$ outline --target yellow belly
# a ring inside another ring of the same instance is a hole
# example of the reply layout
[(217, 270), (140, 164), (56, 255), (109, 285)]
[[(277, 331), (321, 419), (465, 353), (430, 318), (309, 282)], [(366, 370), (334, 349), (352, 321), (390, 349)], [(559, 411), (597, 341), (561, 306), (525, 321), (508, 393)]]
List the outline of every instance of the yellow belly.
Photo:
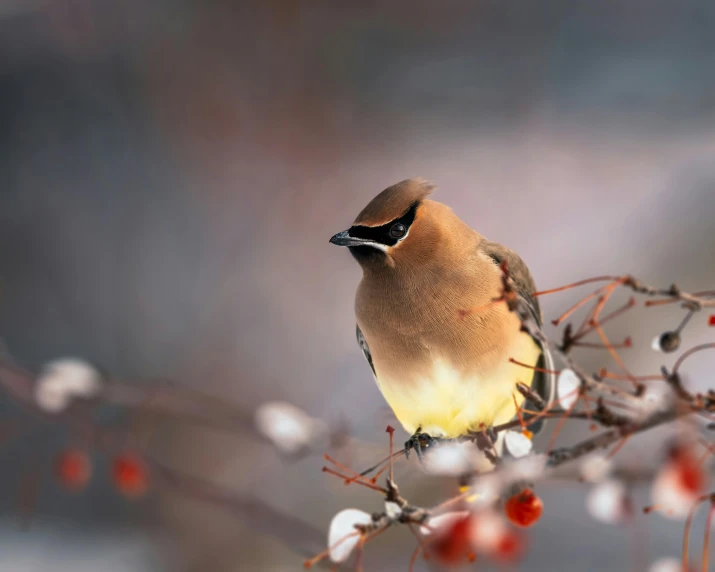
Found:
[(540, 354), (540, 348), (527, 334), (520, 334), (502, 360), (491, 371), (474, 373), (474, 369), (469, 373), (457, 370), (444, 357), (435, 360), (431, 371), (426, 371), (414, 379), (380, 377), (378, 369), (378, 385), (383, 395), (398, 419), (408, 433), (412, 434), (419, 429), (434, 437), (456, 437), (511, 420), (516, 414), (515, 399), (520, 406), (524, 397), (514, 388), (517, 381), (530, 385), (534, 371), (508, 361), (508, 356), (532, 366), (536, 365)]

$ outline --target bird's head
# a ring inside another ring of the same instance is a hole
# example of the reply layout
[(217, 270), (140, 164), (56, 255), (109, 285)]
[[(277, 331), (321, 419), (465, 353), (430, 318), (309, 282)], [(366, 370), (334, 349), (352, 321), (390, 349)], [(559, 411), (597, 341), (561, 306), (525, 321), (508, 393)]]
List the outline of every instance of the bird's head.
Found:
[(347, 246), (353, 255), (363, 268), (387, 266), (393, 267), (405, 264), (416, 265), (429, 258), (443, 232), (440, 221), (451, 218), (451, 210), (441, 204), (425, 199), (435, 187), (432, 183), (416, 178), (402, 181), (382, 191), (361, 211), (350, 228), (333, 236), (329, 241), (339, 246)]

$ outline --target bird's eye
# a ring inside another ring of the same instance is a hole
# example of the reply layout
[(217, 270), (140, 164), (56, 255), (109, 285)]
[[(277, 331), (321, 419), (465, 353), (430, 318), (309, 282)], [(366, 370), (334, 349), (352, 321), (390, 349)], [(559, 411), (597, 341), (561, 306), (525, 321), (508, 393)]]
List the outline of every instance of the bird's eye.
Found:
[(401, 223), (396, 223), (391, 227), (389, 232), (391, 236), (395, 238), (399, 238), (403, 237), (406, 233), (407, 229), (405, 225)]

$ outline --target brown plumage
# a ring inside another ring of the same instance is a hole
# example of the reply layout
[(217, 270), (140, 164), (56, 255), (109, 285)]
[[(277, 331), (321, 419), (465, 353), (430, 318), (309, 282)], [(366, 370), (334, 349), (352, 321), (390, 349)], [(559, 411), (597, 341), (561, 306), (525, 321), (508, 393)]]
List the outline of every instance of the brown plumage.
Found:
[(407, 211), (411, 205), (426, 198), (435, 187), (432, 183), (420, 178), (415, 178), (402, 181), (386, 189), (377, 195), (358, 215), (353, 224), (372, 227), (381, 225), (396, 219)]
[[(533, 371), (509, 362), (510, 356), (531, 366), (544, 361), (543, 350), (520, 327), (519, 319), (502, 303), (491, 303), (501, 292), (501, 262), (505, 259), (519, 294), (529, 303), (537, 320), (541, 319), (538, 304), (532, 294), (535, 285), (527, 267), (512, 250), (487, 240), (460, 220), (447, 206), (425, 198), (434, 187), (422, 179), (412, 179), (394, 185), (376, 196), (358, 216), (352, 228), (330, 240), (349, 247), (364, 271), (355, 299), (358, 339), (371, 365), (381, 391), (399, 420), (409, 433), (421, 431), (435, 437), (453, 437), (509, 420), (515, 415), (514, 396), (520, 404), (522, 397), (513, 389), (516, 382), (532, 383)], [(542, 375), (536, 381), (540, 390), (548, 391)]]

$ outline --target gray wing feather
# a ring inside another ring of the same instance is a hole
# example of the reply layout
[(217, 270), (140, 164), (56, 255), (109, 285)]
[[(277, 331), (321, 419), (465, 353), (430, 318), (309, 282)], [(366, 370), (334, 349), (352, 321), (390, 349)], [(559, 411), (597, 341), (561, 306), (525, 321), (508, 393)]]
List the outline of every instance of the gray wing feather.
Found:
[[(538, 324), (542, 325), (542, 316), (538, 299), (533, 296), (533, 292), (536, 290), (534, 281), (528, 268), (521, 258), (512, 250), (497, 243), (484, 240), (479, 247), (499, 265), (506, 260), (508, 274), (513, 281), (518, 295), (527, 305)], [(542, 398), (548, 404), (552, 404), (555, 398), (555, 375), (536, 371), (532, 381), (532, 387)], [(539, 368), (554, 371), (554, 366), (553, 358), (548, 348), (543, 345), (539, 340), (535, 340), (542, 349), (542, 354), (537, 364)], [(530, 428), (535, 434), (542, 429), (544, 422), (540, 421), (533, 424)], [(526, 407), (534, 405), (527, 402)]]
[(369, 347), (365, 338), (360, 329), (358, 325), (356, 325), (356, 336), (358, 344), (365, 358), (369, 364), (372, 370), (374, 376), (376, 377), (375, 369)]

